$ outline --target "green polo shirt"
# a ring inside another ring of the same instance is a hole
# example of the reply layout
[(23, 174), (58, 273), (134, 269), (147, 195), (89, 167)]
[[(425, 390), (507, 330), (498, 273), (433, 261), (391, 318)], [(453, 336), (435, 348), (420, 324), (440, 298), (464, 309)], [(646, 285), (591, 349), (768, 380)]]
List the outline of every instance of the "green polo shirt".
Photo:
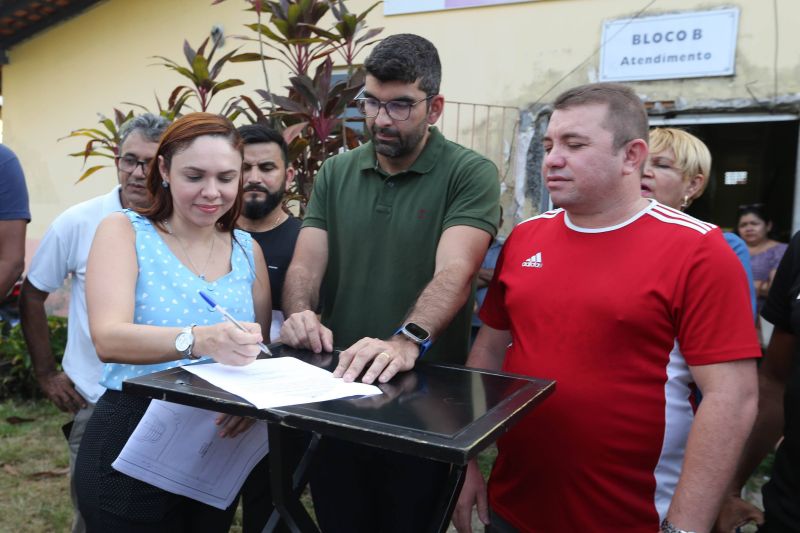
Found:
[[(344, 349), (363, 337), (388, 338), (399, 328), (422, 290), (433, 278), (437, 245), (444, 230), (459, 225), (477, 227), (494, 237), (499, 219), (499, 187), (497, 169), (492, 162), (473, 151), (445, 139), (436, 128), (432, 126), (426, 146), (409, 170), (392, 176), (378, 168), (372, 142), (326, 160), (317, 176), (303, 225), (326, 230), (328, 239), (328, 263), (321, 290), (322, 322), (333, 331), (335, 345)], [(446, 331), (442, 333), (425, 356), (425, 360), (463, 363), (466, 359), (474, 292), (468, 302), (458, 313)]]

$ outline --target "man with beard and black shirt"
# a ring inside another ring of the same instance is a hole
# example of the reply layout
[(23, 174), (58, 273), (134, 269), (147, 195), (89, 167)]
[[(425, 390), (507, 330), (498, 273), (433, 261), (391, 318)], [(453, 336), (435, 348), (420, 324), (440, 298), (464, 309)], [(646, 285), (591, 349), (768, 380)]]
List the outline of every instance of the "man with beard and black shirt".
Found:
[[(283, 199), (294, 178), (294, 169), (288, 165), (288, 147), (281, 134), (264, 124), (254, 124), (239, 127), (238, 131), (244, 142), (244, 151), (242, 171), (244, 195), (242, 212), (238, 220), (238, 226), (251, 234), (260, 246), (267, 263), (273, 308), (270, 340), (276, 341), (283, 319), (281, 308), (282, 287), (287, 268), (291, 260), (302, 221), (283, 210)], [(273, 508), (269, 483), (268, 457), (264, 457), (251, 472), (242, 489), (243, 517), (243, 533), (261, 533)], [(292, 460), (298, 460), (305, 446), (305, 436), (298, 433), (296, 446), (297, 456)]]
[(295, 171), (288, 163), (288, 146), (279, 132), (263, 124), (240, 126), (238, 130), (244, 142), (244, 154), (242, 171), (244, 194), (242, 211), (237, 226), (251, 234), (260, 246), (267, 263), (273, 307), (270, 340), (276, 339), (283, 321), (281, 309), (281, 297), (284, 278), (292, 256), (302, 222), (283, 209), (283, 201), (285, 194), (293, 183)]

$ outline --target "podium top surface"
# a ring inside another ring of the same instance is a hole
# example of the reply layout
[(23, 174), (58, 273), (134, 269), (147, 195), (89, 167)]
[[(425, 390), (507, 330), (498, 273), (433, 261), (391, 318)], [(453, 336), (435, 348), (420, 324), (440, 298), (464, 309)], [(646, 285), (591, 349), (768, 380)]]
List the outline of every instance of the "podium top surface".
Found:
[[(320, 434), (455, 464), (464, 464), (491, 443), (554, 390), (556, 382), (510, 374), (472, 369), (456, 365), (443, 365), (420, 362), (413, 370), (399, 374), (388, 383), (379, 385), (385, 394), (370, 397), (350, 398), (276, 408), (259, 409), (243, 399), (211, 384), (180, 367), (127, 380), (122, 385), (126, 393), (160, 399), (226, 413), (249, 416)], [(337, 353), (317, 354), (280, 345), (270, 346), (275, 356), (291, 356), (332, 371), (338, 362)]]

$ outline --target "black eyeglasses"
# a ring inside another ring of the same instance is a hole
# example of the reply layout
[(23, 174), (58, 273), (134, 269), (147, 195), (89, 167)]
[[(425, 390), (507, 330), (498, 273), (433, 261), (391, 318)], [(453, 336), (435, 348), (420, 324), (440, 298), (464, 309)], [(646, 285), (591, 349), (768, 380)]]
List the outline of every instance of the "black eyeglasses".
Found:
[(387, 115), (394, 120), (399, 121), (404, 121), (409, 119), (413, 107), (421, 102), (426, 101), (437, 95), (431, 95), (413, 102), (398, 100), (392, 100), (387, 102), (383, 102), (375, 98), (369, 97), (357, 98), (356, 101), (360, 112), (367, 118), (373, 118), (378, 115), (382, 106), (386, 111)]
[(126, 155), (126, 156), (115, 156), (119, 169), (128, 173), (134, 173), (137, 167), (141, 167), (142, 173), (146, 175), (149, 166), (152, 160), (139, 160), (135, 157)]

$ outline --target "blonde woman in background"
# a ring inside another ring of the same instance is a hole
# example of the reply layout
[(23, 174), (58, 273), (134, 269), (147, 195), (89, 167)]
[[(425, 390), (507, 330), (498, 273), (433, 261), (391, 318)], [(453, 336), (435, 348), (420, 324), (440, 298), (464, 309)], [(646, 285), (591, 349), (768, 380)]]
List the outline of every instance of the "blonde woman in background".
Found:
[[(693, 201), (700, 197), (706, 189), (711, 166), (711, 155), (705, 144), (695, 136), (683, 130), (672, 128), (655, 128), (650, 131), (649, 144), (649, 154), (642, 180), (642, 197), (652, 198), (665, 205), (684, 212)], [(724, 237), (739, 259), (745, 271), (750, 288), (751, 304), (755, 312), (755, 294), (749, 252), (746, 243), (734, 233), (724, 232)]]

